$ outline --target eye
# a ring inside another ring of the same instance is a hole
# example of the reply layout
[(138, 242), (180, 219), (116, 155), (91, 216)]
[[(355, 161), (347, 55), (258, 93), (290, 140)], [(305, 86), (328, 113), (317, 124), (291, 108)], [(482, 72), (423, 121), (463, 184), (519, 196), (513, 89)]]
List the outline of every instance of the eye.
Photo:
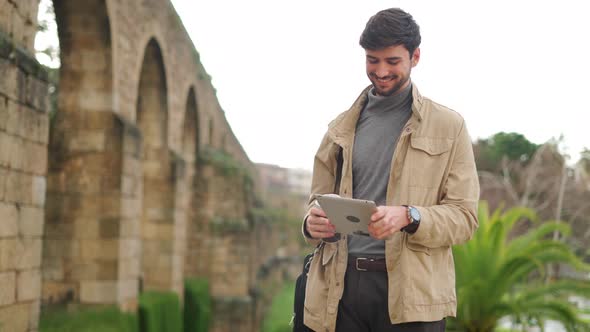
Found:
[(371, 64), (375, 64), (378, 63), (378, 60), (374, 58), (367, 58), (367, 62)]

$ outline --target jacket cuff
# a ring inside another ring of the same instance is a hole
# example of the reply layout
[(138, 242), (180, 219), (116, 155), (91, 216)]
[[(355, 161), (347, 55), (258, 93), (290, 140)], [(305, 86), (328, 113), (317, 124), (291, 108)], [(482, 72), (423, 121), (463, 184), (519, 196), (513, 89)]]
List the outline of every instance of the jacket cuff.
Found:
[(408, 233), (409, 237), (408, 238), (409, 241), (420, 244), (423, 243), (427, 243), (430, 239), (432, 224), (432, 219), (428, 213), (427, 209), (421, 207), (413, 206), (415, 208), (420, 212), (421, 219), (419, 225), (417, 229), (414, 233)]

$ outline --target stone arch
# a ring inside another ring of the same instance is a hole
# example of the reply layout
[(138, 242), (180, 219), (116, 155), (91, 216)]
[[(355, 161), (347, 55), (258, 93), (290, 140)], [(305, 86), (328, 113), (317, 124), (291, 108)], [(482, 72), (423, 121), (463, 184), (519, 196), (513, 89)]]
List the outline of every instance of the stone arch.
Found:
[(60, 47), (60, 76), (58, 100), (58, 109), (50, 127), (49, 155), (45, 217), (42, 279), (43, 302), (122, 303), (127, 299), (120, 295), (119, 263), (121, 195), (120, 191), (122, 162), (121, 147), (120, 122), (116, 121), (112, 107), (113, 93), (113, 74), (110, 18), (105, 0), (74, 1), (54, 0), (54, 4)]
[(191, 86), (187, 97), (185, 114), (184, 119), (182, 154), (184, 158), (187, 162), (194, 162), (198, 155), (199, 143), (199, 136), (198, 131), (199, 125), (199, 121), (197, 109), (197, 101), (194, 87)]
[(141, 231), (142, 250), (140, 267), (142, 278), (142, 288), (150, 290), (168, 290), (177, 289), (182, 280), (178, 270), (174, 265), (178, 265), (177, 260), (175, 238), (175, 221), (174, 217), (175, 199), (174, 167), (175, 157), (170, 151), (168, 145), (168, 96), (165, 67), (161, 49), (156, 39), (152, 38), (148, 42), (144, 52), (140, 73), (137, 100), (137, 125), (142, 135), (142, 146), (141, 161), (143, 173), (143, 192), (142, 196)]

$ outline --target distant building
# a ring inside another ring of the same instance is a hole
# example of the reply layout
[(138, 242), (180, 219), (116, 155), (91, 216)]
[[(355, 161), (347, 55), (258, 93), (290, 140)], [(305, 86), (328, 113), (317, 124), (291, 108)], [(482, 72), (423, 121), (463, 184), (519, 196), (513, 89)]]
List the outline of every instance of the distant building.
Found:
[(257, 163), (256, 167), (258, 171), (259, 179), (263, 193), (267, 201), (277, 207), (283, 208), (298, 214), (305, 210), (309, 193), (310, 193), (312, 172), (304, 169), (294, 169), (284, 168), (276, 165)]
[(300, 194), (306, 196), (308, 196), (311, 190), (312, 172), (304, 169), (287, 169), (288, 185), (292, 193)]

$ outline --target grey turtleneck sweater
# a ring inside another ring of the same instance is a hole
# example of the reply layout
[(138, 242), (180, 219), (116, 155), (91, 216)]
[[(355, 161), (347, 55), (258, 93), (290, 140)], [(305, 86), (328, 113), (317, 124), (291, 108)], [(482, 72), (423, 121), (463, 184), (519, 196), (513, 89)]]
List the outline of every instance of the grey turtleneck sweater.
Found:
[[(374, 94), (372, 88), (368, 94), (368, 101), (361, 113), (356, 126), (355, 139), (353, 149), (352, 163), (353, 181), (353, 198), (372, 200), (378, 205), (384, 205), (386, 200), (386, 194), (392, 158), (398, 139), (404, 126), (411, 116), (412, 96), (410, 83), (408, 87), (391, 96), (379, 96)], [(348, 239), (349, 254), (359, 256), (383, 257), (385, 252), (385, 242), (368, 236), (358, 235), (351, 235)]]

